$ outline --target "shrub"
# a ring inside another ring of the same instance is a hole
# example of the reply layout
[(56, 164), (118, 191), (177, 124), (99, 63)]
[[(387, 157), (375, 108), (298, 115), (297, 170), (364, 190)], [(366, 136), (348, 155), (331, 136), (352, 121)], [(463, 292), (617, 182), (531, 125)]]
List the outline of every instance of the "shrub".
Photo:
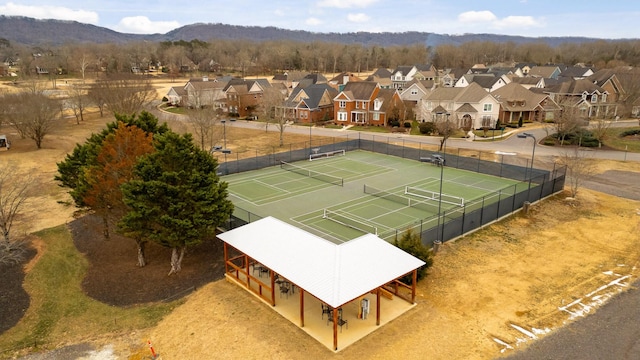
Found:
[[(425, 277), (426, 277), (428, 268), (432, 266), (433, 260), (430, 249), (422, 243), (420, 235), (409, 229), (403, 233), (400, 239), (396, 239), (395, 244), (397, 247), (425, 262), (425, 264), (417, 270), (417, 280), (419, 281)], [(403, 283), (410, 284), (412, 283), (412, 277), (410, 274), (400, 279)]]
[(407, 122), (404, 122), (403, 126), (405, 127), (403, 128), (411, 128), (411, 122), (405, 121)]
[(618, 136), (621, 138), (628, 136), (640, 135), (640, 129), (631, 129), (629, 130), (624, 131)]
[(436, 132), (436, 128), (434, 123), (432, 122), (423, 122), (419, 124), (419, 130), (421, 134), (430, 135), (435, 133)]

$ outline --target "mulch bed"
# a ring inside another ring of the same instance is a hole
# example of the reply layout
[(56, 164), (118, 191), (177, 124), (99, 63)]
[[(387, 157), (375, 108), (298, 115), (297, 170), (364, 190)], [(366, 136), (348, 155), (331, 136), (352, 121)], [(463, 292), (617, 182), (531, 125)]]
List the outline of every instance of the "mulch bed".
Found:
[[(69, 224), (74, 244), (79, 251), (85, 255), (90, 264), (82, 284), (83, 291), (89, 296), (106, 304), (122, 307), (139, 304), (178, 299), (187, 295), (199, 287), (223, 277), (224, 273), (223, 254), (222, 246), (219, 240), (210, 239), (195, 247), (188, 248), (182, 263), (182, 270), (177, 274), (169, 277), (171, 249), (150, 243), (146, 245), (147, 266), (141, 268), (137, 266), (137, 249), (134, 241), (112, 232), (110, 239), (104, 239), (102, 232), (102, 220), (94, 215), (85, 215)], [(24, 266), (37, 252), (31, 248), (26, 259), (22, 264), (0, 265), (0, 273), (2, 277), (0, 284), (0, 334), (14, 326), (23, 316), (30, 304), (30, 299), (22, 286), (25, 275)]]
[(28, 248), (22, 263), (13, 264), (0, 264), (0, 275), (2, 278), (0, 281), (0, 334), (15, 326), (25, 313), (30, 305), (30, 298), (26, 291), (22, 287), (25, 275), (24, 270), (24, 264), (28, 263), (36, 254), (36, 250), (32, 248)]

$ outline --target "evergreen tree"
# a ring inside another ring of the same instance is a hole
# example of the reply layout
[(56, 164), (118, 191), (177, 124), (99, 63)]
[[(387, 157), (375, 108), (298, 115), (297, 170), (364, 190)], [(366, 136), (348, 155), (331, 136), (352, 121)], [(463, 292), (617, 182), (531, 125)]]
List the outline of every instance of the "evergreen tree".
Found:
[[(430, 249), (422, 243), (420, 235), (409, 229), (403, 233), (401, 237), (395, 241), (395, 245), (406, 252), (424, 261), (426, 264), (419, 268), (417, 274), (417, 281), (419, 281), (425, 277), (426, 277), (428, 268), (432, 266), (433, 260)], [(412, 280), (411, 275), (407, 275), (400, 280), (407, 284), (411, 284)]]
[(120, 221), (119, 226), (126, 234), (140, 236), (172, 249), (170, 275), (179, 272), (186, 248), (199, 244), (207, 237), (215, 234), (215, 228), (225, 222), (233, 212), (233, 204), (227, 198), (227, 184), (220, 181), (216, 173), (217, 161), (194, 144), (191, 134), (182, 135), (168, 132), (155, 138), (155, 151), (139, 160), (134, 171), (134, 179), (122, 185), (123, 199), (130, 210)]

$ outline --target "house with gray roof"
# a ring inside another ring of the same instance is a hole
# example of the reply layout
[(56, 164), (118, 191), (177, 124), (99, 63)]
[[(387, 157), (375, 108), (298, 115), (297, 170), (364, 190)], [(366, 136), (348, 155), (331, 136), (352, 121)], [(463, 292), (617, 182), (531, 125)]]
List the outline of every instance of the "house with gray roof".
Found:
[(564, 108), (574, 108), (584, 119), (595, 118), (615, 118), (618, 114), (618, 105), (609, 101), (609, 92), (603, 88), (586, 79), (577, 80), (573, 79), (545, 89), (542, 91), (547, 94), (558, 104)]
[(334, 104), (333, 99), (338, 93), (336, 89), (325, 83), (323, 84), (312, 84), (305, 87), (300, 85), (294, 89), (291, 94), (284, 102), (282, 109), (288, 113), (287, 118), (291, 119), (296, 123), (308, 123), (315, 124), (334, 119)]

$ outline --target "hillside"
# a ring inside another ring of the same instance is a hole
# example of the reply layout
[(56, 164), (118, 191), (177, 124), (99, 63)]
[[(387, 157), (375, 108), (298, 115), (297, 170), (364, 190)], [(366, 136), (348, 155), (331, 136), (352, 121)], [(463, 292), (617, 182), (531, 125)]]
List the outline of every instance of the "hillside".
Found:
[(288, 40), (304, 42), (335, 42), (347, 44), (355, 43), (367, 45), (389, 46), (422, 43), (428, 46), (436, 46), (442, 44), (459, 44), (472, 41), (480, 42), (485, 41), (502, 43), (511, 42), (518, 44), (536, 42), (542, 42), (554, 47), (562, 43), (581, 43), (598, 41), (602, 39), (575, 37), (529, 37), (487, 34), (471, 34), (453, 35), (411, 31), (399, 33), (384, 32), (380, 33), (363, 32), (339, 33), (317, 33), (308, 31), (283, 29), (274, 27), (240, 26), (216, 23), (199, 23), (184, 26), (163, 34), (142, 35), (121, 33), (102, 27), (72, 21), (50, 20), (38, 20), (33, 18), (1, 15), (0, 20), (0, 37), (16, 44), (31, 45), (58, 45), (69, 42), (114, 43), (124, 43), (134, 41), (174, 41), (183, 40), (188, 41), (196, 39), (206, 41), (217, 39), (262, 41), (277, 40)]

